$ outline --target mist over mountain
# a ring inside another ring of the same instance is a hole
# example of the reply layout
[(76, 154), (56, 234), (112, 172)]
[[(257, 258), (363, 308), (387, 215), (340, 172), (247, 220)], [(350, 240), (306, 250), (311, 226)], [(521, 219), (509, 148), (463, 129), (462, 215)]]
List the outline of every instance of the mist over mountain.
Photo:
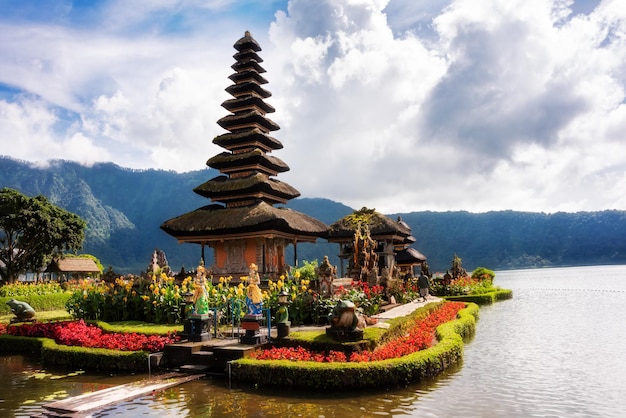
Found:
[[(163, 221), (211, 203), (206, 199), (194, 193), (192, 189), (220, 173), (216, 170), (208, 169), (181, 173), (158, 170), (131, 170), (108, 162), (87, 167), (70, 161), (52, 161), (46, 168), (5, 157), (0, 157), (0, 187), (10, 187), (30, 196), (42, 194), (55, 204), (82, 217), (88, 224), (83, 251), (99, 258), (105, 268), (111, 265), (117, 274), (145, 272), (155, 247), (165, 251), (169, 264), (175, 271), (196, 266), (200, 258), (200, 246), (180, 243), (159, 228)], [(387, 214), (393, 219), (400, 217), (410, 226), (417, 241), (413, 246), (427, 256), (432, 271), (443, 271), (449, 267), (455, 253), (462, 258), (464, 265), (469, 271), (480, 265), (493, 269), (604, 264), (626, 264), (626, 211), (609, 210), (596, 212), (560, 213), (550, 214), (529, 212), (501, 211), (476, 214), (462, 211), (446, 212), (418, 212)], [(289, 201), (286, 206), (314, 217), (329, 225), (353, 211), (351, 207), (323, 198), (299, 198)], [(338, 246), (319, 239), (317, 244), (299, 244), (297, 250), (298, 260), (321, 260), (327, 254), (333, 264), (338, 264)], [(287, 261), (293, 263), (293, 248), (288, 247)]]

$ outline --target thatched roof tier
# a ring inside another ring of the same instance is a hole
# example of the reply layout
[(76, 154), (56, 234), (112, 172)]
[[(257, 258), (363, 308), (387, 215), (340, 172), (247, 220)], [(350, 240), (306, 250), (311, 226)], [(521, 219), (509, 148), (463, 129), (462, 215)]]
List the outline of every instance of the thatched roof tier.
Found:
[(257, 41), (252, 37), (250, 31), (245, 31), (244, 37), (240, 38), (233, 46), (238, 52), (242, 52), (247, 50), (251, 50), (257, 52), (261, 51), (261, 48)]
[(230, 67), (237, 72), (251, 71), (255, 71), (259, 73), (265, 73), (266, 71), (262, 66), (258, 64), (258, 62), (253, 59), (250, 59), (242, 61), (238, 61)]
[(253, 151), (241, 153), (233, 154), (229, 152), (223, 152), (209, 159), (206, 164), (210, 167), (216, 169), (225, 174), (229, 174), (254, 170), (270, 175), (276, 175), (280, 172), (290, 171), (288, 165), (279, 158), (267, 155), (261, 149), (255, 148)]
[(391, 240), (395, 243), (402, 243), (407, 237), (411, 236), (411, 230), (404, 224), (394, 221), (372, 209), (363, 208), (341, 219), (330, 226), (326, 238), (331, 242), (344, 242), (352, 240), (358, 227), (367, 225), (372, 239), (379, 240)]
[(234, 84), (226, 88), (225, 91), (235, 97), (240, 97), (246, 95), (254, 94), (262, 98), (266, 98), (271, 97), (272, 93), (266, 90), (258, 84), (253, 82), (245, 82), (241, 84)]
[(400, 265), (409, 265), (418, 264), (423, 262), (427, 260), (427, 257), (415, 249), (410, 247), (405, 249), (398, 251), (395, 256), (396, 263)]
[(275, 131), (281, 129), (275, 122), (254, 111), (250, 111), (245, 113), (226, 116), (218, 120), (218, 124), (225, 129), (232, 132), (240, 130), (257, 128), (264, 132)]
[(268, 80), (255, 71), (242, 71), (230, 75), (228, 78), (236, 84), (240, 84), (244, 82), (255, 82), (258, 84), (267, 84)]
[(257, 54), (257, 52), (249, 49), (244, 51), (235, 53), (232, 57), (237, 61), (244, 61), (253, 60), (261, 64), (264, 60)]
[(248, 95), (246, 96), (242, 96), (232, 99), (227, 100), (222, 103), (222, 107), (223, 107), (233, 113), (235, 113), (247, 110), (255, 110), (261, 113), (271, 113), (275, 112), (275, 108), (272, 106), (264, 102), (262, 98), (252, 95)]
[(282, 143), (278, 140), (264, 133), (259, 128), (255, 128), (249, 131), (245, 131), (234, 133), (225, 133), (214, 138), (212, 142), (221, 147), (233, 151), (242, 149), (246, 149), (254, 147), (259, 148), (267, 152), (274, 150), (282, 149), (283, 147)]
[(328, 226), (314, 218), (296, 211), (286, 208), (276, 208), (264, 202), (260, 202), (251, 207), (233, 208), (226, 208), (220, 205), (209, 205), (167, 221), (161, 225), (161, 229), (176, 238), (181, 242), (206, 242), (247, 237), (266, 237), (281, 236), (292, 240), (313, 242), (327, 231)]
[(226, 176), (218, 176), (210, 180), (195, 188), (193, 191), (202, 196), (210, 198), (214, 201), (224, 202), (242, 199), (248, 200), (250, 197), (254, 197), (275, 203), (284, 203), (288, 200), (300, 196), (300, 193), (293, 187), (276, 179), (273, 179), (262, 173), (256, 173), (253, 175), (240, 178), (230, 178)]

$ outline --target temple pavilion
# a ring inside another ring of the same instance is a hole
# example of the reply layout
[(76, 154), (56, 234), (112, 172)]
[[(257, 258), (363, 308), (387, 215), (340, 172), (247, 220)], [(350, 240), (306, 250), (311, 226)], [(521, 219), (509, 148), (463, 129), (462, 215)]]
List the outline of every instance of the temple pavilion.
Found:
[(160, 227), (182, 243), (200, 244), (202, 251), (201, 256), (204, 261), (204, 246), (212, 247), (214, 259), (211, 263), (205, 261), (215, 278), (231, 276), (236, 279), (248, 274), (250, 264), (255, 262), (262, 277), (276, 278), (287, 271), (289, 267), (285, 259), (285, 250), (288, 245), (294, 245), (294, 258), (293, 265), (297, 265), (297, 243), (302, 242), (314, 242), (328, 231), (328, 226), (316, 219), (288, 208), (276, 206), (301, 195), (295, 188), (275, 178), (278, 174), (289, 170), (288, 164), (269, 153), (283, 148), (282, 143), (269, 134), (280, 127), (265, 115), (276, 110), (264, 101), (272, 94), (262, 87), (267, 81), (261, 74), (265, 72), (260, 64), (264, 61), (258, 54), (261, 48), (248, 31), (234, 45), (236, 52), (234, 56), (235, 62), (231, 67), (235, 72), (228, 78), (234, 83), (225, 89), (232, 97), (221, 104), (230, 114), (218, 120), (218, 124), (228, 132), (215, 137), (212, 142), (226, 150), (207, 160), (208, 167), (219, 170), (220, 174), (195, 188), (193, 192), (210, 199), (213, 203), (164, 222)]
[(414, 274), (413, 269), (426, 261), (426, 257), (412, 246), (416, 241), (412, 234), (411, 228), (400, 218), (395, 221), (377, 212), (373, 209), (363, 208), (333, 223), (324, 237), (330, 242), (338, 243), (340, 247), (339, 257), (341, 264), (338, 274), (358, 280), (368, 281), (368, 276), (373, 272), (377, 276), (387, 276), (395, 278), (403, 278)]

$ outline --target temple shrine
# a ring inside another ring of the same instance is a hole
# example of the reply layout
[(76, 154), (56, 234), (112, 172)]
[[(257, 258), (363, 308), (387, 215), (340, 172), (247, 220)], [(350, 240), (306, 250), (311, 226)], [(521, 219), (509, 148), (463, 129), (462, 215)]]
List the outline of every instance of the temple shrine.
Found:
[(207, 166), (218, 170), (221, 174), (196, 187), (193, 192), (210, 199), (213, 203), (166, 221), (160, 226), (164, 231), (173, 236), (181, 243), (201, 244), (203, 261), (205, 245), (213, 248), (214, 263), (206, 263), (214, 277), (231, 276), (236, 279), (247, 275), (251, 264), (255, 264), (262, 277), (275, 278), (287, 272), (289, 267), (285, 259), (285, 250), (288, 245), (294, 245), (294, 260), (293, 265), (297, 265), (297, 242), (314, 242), (327, 232), (328, 226), (312, 217), (284, 207), (274, 207), (300, 195), (295, 188), (275, 178), (278, 174), (289, 170), (288, 165), (277, 157), (268, 155), (273, 151), (283, 148), (282, 142), (270, 136), (270, 132), (279, 130), (279, 126), (265, 115), (276, 110), (264, 101), (272, 94), (261, 86), (269, 82), (261, 75), (265, 71), (260, 64), (264, 60), (257, 54), (262, 49), (247, 30), (245, 35), (234, 44), (236, 62), (230, 67), (236, 72), (228, 78), (234, 83), (225, 90), (234, 98), (222, 102), (222, 106), (231, 113), (216, 122), (228, 132), (213, 138), (213, 143), (227, 150), (207, 160)]
[(426, 257), (411, 246), (416, 240), (412, 235), (411, 228), (400, 217), (396, 222), (372, 209), (363, 208), (331, 224), (325, 238), (330, 242), (338, 243), (340, 247), (339, 259), (341, 263), (339, 275), (357, 280), (365, 281), (371, 284), (383, 284), (388, 278), (404, 278), (414, 274), (413, 269), (426, 261)]

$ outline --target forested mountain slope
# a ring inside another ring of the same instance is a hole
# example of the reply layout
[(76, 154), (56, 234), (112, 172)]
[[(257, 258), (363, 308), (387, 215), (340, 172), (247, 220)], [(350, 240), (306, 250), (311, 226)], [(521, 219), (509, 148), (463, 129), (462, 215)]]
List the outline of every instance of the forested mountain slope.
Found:
[[(73, 162), (55, 161), (45, 168), (35, 167), (28, 163), (0, 157), (0, 187), (12, 187), (28, 195), (42, 194), (58, 205), (81, 216), (88, 224), (84, 252), (97, 256), (105, 267), (112, 266), (117, 273), (138, 273), (147, 268), (154, 248), (165, 250), (170, 266), (176, 270), (195, 266), (199, 262), (200, 250), (196, 245), (178, 243), (158, 228), (163, 221), (205, 205), (211, 202), (193, 193), (192, 189), (219, 173), (211, 169), (183, 173), (155, 170), (129, 170), (110, 163), (86, 167)], [(449, 267), (454, 254), (460, 255), (467, 270), (482, 266), (495, 269), (568, 265), (607, 264), (626, 264), (626, 211), (611, 211), (549, 214), (508, 211), (478, 213), (460, 212), (414, 212), (389, 215), (393, 220), (400, 216), (412, 229), (417, 241), (414, 247), (427, 256), (432, 270), (442, 271)], [(299, 198), (289, 202), (287, 206), (331, 224), (353, 210), (341, 203), (321, 198)], [(303, 244), (298, 246), (298, 260), (320, 260), (328, 254), (334, 264), (338, 264), (338, 246), (322, 241), (315, 245)], [(286, 260), (293, 261), (293, 250), (290, 246)]]

